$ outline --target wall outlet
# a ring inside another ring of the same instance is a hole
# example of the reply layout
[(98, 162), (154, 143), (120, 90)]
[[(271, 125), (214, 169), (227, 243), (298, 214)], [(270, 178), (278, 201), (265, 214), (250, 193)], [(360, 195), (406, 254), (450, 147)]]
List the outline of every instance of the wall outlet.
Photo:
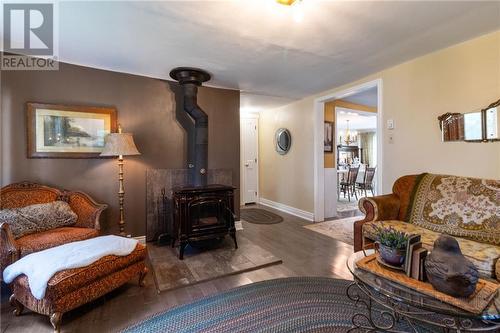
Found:
[(394, 142), (394, 135), (393, 133), (389, 133), (388, 136), (388, 142), (389, 144), (393, 144)]
[(387, 129), (389, 130), (393, 130), (394, 128), (394, 121), (393, 119), (389, 119), (388, 121), (387, 119)]

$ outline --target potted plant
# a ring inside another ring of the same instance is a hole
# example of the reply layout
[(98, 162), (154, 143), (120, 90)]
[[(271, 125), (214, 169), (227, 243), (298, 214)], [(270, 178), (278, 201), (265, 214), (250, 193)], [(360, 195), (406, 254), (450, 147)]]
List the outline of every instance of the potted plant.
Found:
[(401, 231), (396, 230), (392, 227), (383, 227), (383, 225), (376, 225), (375, 228), (375, 232), (376, 242), (378, 246), (379, 252), (382, 260), (388, 264), (395, 266), (400, 266), (404, 264), (406, 253), (406, 248), (408, 240), (408, 235)]

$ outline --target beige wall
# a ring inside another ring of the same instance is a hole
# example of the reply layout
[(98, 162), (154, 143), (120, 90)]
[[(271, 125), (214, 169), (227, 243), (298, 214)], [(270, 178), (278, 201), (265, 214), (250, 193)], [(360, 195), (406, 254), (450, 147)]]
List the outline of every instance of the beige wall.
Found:
[[(500, 179), (500, 142), (490, 143), (441, 143), (437, 116), (447, 112), (466, 112), (479, 109), (500, 98), (500, 31), (493, 33), (456, 45), (385, 70), (353, 83), (318, 94), (280, 108), (262, 112), (260, 121), (261, 135), (260, 153), (262, 157), (260, 191), (264, 198), (312, 212), (314, 208), (313, 159), (313, 114), (315, 98), (337, 92), (381, 77), (383, 84), (383, 123), (392, 118), (395, 124), (394, 143), (387, 143), (388, 130), (384, 129), (383, 158), (383, 192), (390, 192), (394, 180), (405, 174), (419, 173), (424, 171), (495, 179)], [(275, 128), (291, 126), (290, 130), (296, 144), (290, 156), (282, 158), (275, 153), (271, 141)]]
[[(313, 112), (303, 112), (309, 109), (311, 102), (307, 99), (270, 111), (262, 112), (259, 118), (259, 145), (260, 167), (259, 172), (260, 196), (267, 199), (278, 202), (303, 210), (312, 212), (313, 185), (313, 152), (312, 148), (313, 136), (312, 128), (313, 124)], [(277, 129), (286, 127), (291, 132), (292, 142), (290, 151), (285, 155), (281, 155), (276, 152), (274, 136)]]

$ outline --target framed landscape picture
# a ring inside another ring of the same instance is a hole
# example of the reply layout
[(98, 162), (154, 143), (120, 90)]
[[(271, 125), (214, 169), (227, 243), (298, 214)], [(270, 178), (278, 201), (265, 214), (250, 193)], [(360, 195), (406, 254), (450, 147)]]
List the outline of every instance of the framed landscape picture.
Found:
[(334, 122), (326, 121), (324, 123), (324, 152), (333, 152), (333, 147), (334, 143), (333, 140), (334, 134), (333, 136), (334, 126)]
[(27, 134), (28, 158), (98, 158), (104, 147), (104, 140), (107, 134), (117, 131), (117, 113), (115, 108), (109, 107), (70, 106), (64, 105), (33, 103), (27, 103)]

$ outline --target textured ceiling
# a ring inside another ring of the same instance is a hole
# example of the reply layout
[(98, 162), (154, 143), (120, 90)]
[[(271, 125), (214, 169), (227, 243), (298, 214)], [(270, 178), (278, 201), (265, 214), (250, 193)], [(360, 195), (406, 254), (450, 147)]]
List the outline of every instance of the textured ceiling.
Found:
[(377, 93), (377, 87), (372, 87), (374, 88), (367, 89), (356, 94), (346, 97), (342, 98), (342, 100), (357, 104), (364, 105), (372, 107), (377, 107), (378, 98)]
[(293, 9), (275, 4), (273, 0), (247, 1), (204, 1), (116, 2), (67, 1), (59, 3), (59, 56), (62, 61), (93, 67), (166, 79), (170, 70), (177, 66), (193, 66), (205, 69), (214, 75), (209, 85), (243, 90), (243, 103), (257, 107), (275, 106), (355, 80), (377, 71), (433, 51), (489, 32), (500, 28), (500, 2), (406, 2), (322, 1), (304, 0), (300, 9), (303, 20), (295, 23)]

